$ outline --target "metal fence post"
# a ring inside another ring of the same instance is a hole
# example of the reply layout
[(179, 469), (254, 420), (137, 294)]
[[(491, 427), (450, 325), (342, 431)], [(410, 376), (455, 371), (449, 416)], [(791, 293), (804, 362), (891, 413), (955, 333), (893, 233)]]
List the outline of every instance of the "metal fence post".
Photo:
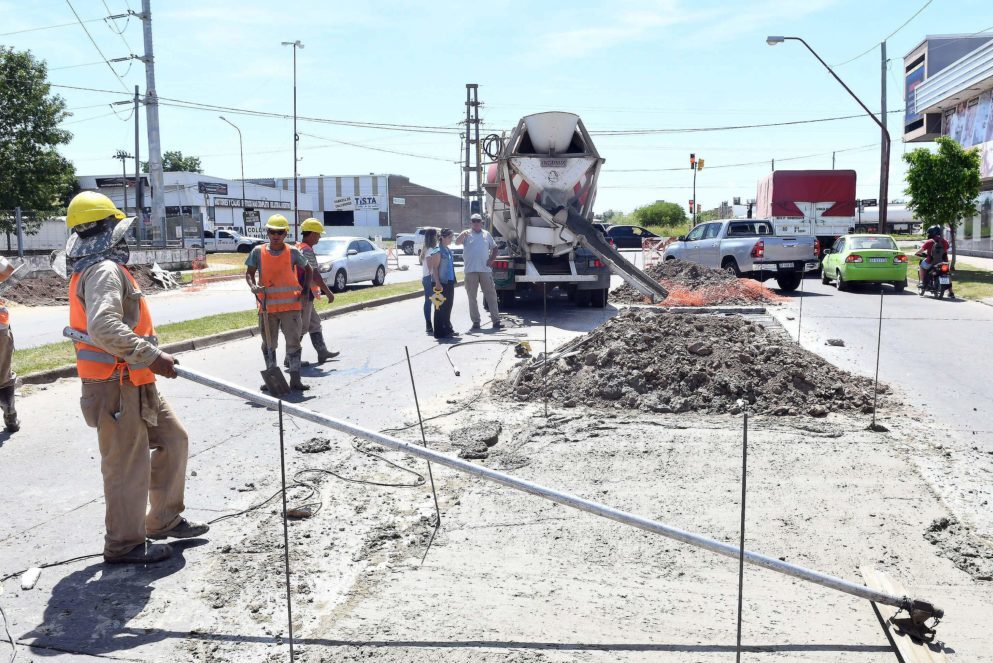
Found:
[(22, 213), (20, 207), (16, 207), (15, 210), (16, 230), (17, 240), (17, 253), (18, 257), (24, 257), (24, 252), (23, 246), (24, 240), (23, 232)]

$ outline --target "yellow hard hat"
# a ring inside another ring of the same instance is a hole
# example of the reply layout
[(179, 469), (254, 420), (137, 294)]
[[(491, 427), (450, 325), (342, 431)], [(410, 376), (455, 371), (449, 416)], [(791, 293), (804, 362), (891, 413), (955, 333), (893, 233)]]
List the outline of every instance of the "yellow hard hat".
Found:
[(125, 218), (124, 212), (120, 211), (108, 197), (95, 191), (83, 191), (76, 195), (71, 201), (68, 207), (66, 223), (70, 230), (77, 226), (102, 220), (111, 217), (117, 220), (121, 220)]
[(323, 223), (315, 218), (305, 219), (300, 227), (301, 232), (317, 232), (323, 234), (325, 229)]
[(289, 224), (287, 220), (283, 215), (276, 214), (268, 218), (265, 226), (267, 229), (271, 229), (289, 231)]

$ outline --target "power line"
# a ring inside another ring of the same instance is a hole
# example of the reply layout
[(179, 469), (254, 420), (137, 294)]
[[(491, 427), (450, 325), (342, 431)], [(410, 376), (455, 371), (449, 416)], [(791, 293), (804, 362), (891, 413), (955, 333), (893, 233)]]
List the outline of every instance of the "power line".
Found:
[[(78, 25), (77, 22), (71, 22), (69, 23), (59, 24), (18, 30), (4, 33), (0, 33), (0, 37), (8, 36), (32, 32), (72, 26)], [(93, 19), (88, 19), (81, 22), (86, 23), (90, 23), (105, 20), (101, 18), (95, 18)]]
[(400, 155), (417, 158), (440, 161), (447, 163), (458, 163), (455, 161), (435, 156), (412, 153), (360, 144), (334, 139), (324, 137), (306, 133), (299, 132), (300, 135), (357, 148)]
[[(864, 117), (863, 113), (850, 115), (823, 118), (769, 123), (692, 128), (662, 129), (603, 130), (589, 132), (594, 136), (631, 136), (661, 134), (693, 133), (732, 130), (799, 125), (837, 121)], [(889, 114), (903, 113), (902, 110), (889, 111)]]
[(865, 56), (877, 48), (881, 42), (885, 42), (900, 31), (905, 27), (931, 4), (934, 0), (927, 0), (924, 5), (919, 8), (915, 13), (896, 29), (871, 47), (858, 55), (843, 62), (831, 66), (838, 67), (848, 64)]
[(77, 21), (84, 31), (92, 44), (126, 92), (128, 91), (127, 86), (108, 60), (96, 42), (71, 3), (71, 0), (66, 0), (66, 3), (69, 7), (76, 18)]
[[(871, 144), (834, 150), (820, 153), (781, 158), (776, 156), (776, 161), (786, 161), (801, 160), (826, 156), (836, 153), (863, 150), (877, 147), (876, 143)], [(676, 168), (646, 169), (615, 169), (605, 168), (603, 173), (624, 173), (647, 172), (666, 172), (685, 171), (686, 167), (680, 167)], [(743, 163), (728, 164), (708, 166), (708, 170), (727, 168), (732, 168), (762, 165), (768, 165), (771, 159), (764, 159), (766, 160)]]
[[(118, 35), (128, 50), (129, 54), (134, 50), (132, 48), (124, 36), (124, 32), (129, 27), (130, 21), (130, 7), (128, 7), (128, 14), (124, 28), (118, 30), (117, 27), (116, 19), (111, 17), (115, 15), (110, 9), (105, 0), (101, 0), (103, 5), (110, 16), (106, 17), (104, 20), (110, 30)], [(112, 22), (114, 26), (110, 26)]]

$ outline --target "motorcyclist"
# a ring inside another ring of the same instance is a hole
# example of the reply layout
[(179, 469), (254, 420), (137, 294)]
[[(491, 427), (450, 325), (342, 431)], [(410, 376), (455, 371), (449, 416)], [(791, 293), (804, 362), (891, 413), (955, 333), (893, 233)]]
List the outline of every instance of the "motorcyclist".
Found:
[[(919, 282), (918, 287), (921, 292), (925, 290), (926, 276), (928, 271), (931, 267), (947, 260), (949, 244), (942, 235), (942, 230), (940, 226), (932, 226), (927, 229), (927, 239), (915, 255), (922, 258), (919, 267)], [(949, 289), (949, 296), (954, 298), (954, 293)]]

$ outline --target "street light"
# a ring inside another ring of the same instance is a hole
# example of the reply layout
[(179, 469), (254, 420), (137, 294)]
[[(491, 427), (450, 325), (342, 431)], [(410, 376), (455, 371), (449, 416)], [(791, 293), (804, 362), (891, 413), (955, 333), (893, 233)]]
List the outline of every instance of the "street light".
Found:
[(244, 172), (243, 151), (242, 134), (239, 127), (234, 124), (223, 116), (219, 116), (220, 119), (234, 128), (235, 128), (239, 136), (239, 147), (240, 155), (242, 194), (243, 226), (244, 228), (245, 220), (245, 179)]
[(293, 172), (294, 184), (293, 215), (294, 241), (298, 240), (298, 201), (297, 144), (299, 140), (299, 135), (297, 132), (297, 94), (296, 71), (297, 50), (305, 47), (299, 39), (291, 42), (285, 41), (280, 44), (284, 46), (291, 46), (293, 49), (293, 131), (294, 135), (293, 150), (294, 167)]
[(814, 51), (806, 41), (798, 37), (776, 36), (768, 36), (766, 40), (768, 45), (773, 46), (788, 40), (800, 41), (857, 102), (880, 128), (882, 132), (883, 149), (880, 178), (879, 225), (879, 232), (886, 233), (888, 202), (888, 189), (890, 150), (890, 137), (886, 126), (882, 123), (842, 80), (826, 62)]

